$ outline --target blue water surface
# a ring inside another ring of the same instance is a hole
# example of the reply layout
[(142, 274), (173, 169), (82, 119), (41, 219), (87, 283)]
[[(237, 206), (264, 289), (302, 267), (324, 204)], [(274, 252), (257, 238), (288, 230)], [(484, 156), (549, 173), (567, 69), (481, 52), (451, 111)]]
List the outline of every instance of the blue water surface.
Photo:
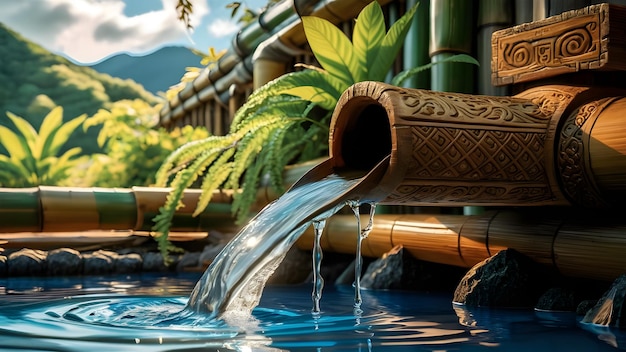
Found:
[(352, 306), (355, 295), (352, 287), (326, 287), (323, 292), (321, 317), (312, 316), (311, 285), (283, 286), (270, 286), (265, 289), (260, 305), (253, 312), (253, 318), (230, 316), (227, 321), (209, 319), (184, 310), (189, 294), (200, 275), (196, 273), (166, 275), (148, 274), (125, 276), (95, 276), (60, 278), (0, 278), (0, 351), (404, 351), (616, 351), (626, 345), (623, 333), (610, 329), (581, 325), (572, 313), (535, 312), (530, 310), (471, 309), (451, 304), (451, 292), (440, 293), (385, 291), (363, 291), (363, 314), (355, 315)]

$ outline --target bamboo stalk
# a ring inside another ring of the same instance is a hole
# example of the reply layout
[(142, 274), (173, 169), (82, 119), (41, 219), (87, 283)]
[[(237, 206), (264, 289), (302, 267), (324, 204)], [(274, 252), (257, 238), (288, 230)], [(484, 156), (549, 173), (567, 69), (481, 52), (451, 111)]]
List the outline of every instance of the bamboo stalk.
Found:
[[(472, 54), (475, 23), (473, 12), (473, 2), (464, 0), (430, 0), (430, 54), (432, 62), (439, 62), (447, 58), (460, 53)], [(431, 89), (438, 91), (469, 93), (474, 92), (474, 68), (471, 64), (446, 62), (431, 67)]]
[[(588, 213), (573, 210), (569, 208), (551, 208), (551, 209), (491, 212), (476, 216), (429, 214), (377, 215), (374, 222), (374, 229), (363, 242), (363, 256), (378, 257), (400, 244), (417, 259), (468, 268), (503, 249), (512, 248), (527, 256), (537, 263), (567, 276), (611, 280), (626, 272), (626, 258), (623, 254), (626, 250), (626, 221), (618, 214)], [(329, 219), (322, 240), (323, 250), (350, 254), (355, 253), (356, 225), (354, 217), (349, 215), (335, 215)], [(302, 249), (311, 249), (313, 241), (313, 233), (309, 228), (295, 244)]]

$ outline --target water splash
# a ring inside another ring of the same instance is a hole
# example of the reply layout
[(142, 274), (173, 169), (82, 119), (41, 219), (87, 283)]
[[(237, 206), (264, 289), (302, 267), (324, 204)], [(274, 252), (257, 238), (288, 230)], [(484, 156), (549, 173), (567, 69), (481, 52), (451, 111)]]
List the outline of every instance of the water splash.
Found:
[(229, 321), (246, 319), (259, 301), (266, 282), (281, 262), (289, 249), (311, 223), (323, 221), (344, 206), (346, 194), (361, 179), (347, 180), (333, 175), (322, 180), (310, 183), (291, 190), (266, 207), (239, 232), (218, 255), (196, 285), (190, 296), (186, 310), (204, 314), (211, 318), (222, 318)]

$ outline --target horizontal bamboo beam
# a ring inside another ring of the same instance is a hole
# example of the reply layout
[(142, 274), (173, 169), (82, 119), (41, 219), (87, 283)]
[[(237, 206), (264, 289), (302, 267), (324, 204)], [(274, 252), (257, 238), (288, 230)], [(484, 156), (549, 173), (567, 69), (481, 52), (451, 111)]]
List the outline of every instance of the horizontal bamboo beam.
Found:
[[(30, 188), (0, 188), (0, 233), (31, 232), (83, 231), (94, 230), (124, 230), (149, 231), (152, 226), (152, 219), (159, 213), (159, 209), (166, 201), (171, 188), (145, 187), (119, 188), (96, 188), (39, 186)], [(186, 189), (182, 201), (184, 206), (176, 212), (172, 222), (171, 231), (206, 231), (211, 229), (234, 226), (234, 220), (231, 215), (231, 204), (236, 190), (222, 190), (214, 192), (210, 203), (206, 210), (197, 217), (192, 216), (201, 193), (200, 189)], [(287, 167), (282, 175), (287, 188), (320, 161), (313, 161)], [(252, 210), (256, 212), (281, 195), (269, 186), (269, 181), (264, 181), (258, 189), (256, 202)]]
[[(512, 248), (527, 256), (536, 262), (557, 271), (566, 276), (598, 279), (610, 281), (626, 272), (626, 235), (626, 221), (617, 214), (582, 213), (560, 208), (545, 209), (528, 209), (512, 211), (494, 211), (472, 216), (431, 214), (376, 215), (372, 232), (362, 243), (363, 255), (377, 258), (400, 244), (417, 259), (432, 262), (463, 267), (470, 267), (503, 249)], [(336, 215), (328, 220), (322, 239), (322, 248), (327, 251), (352, 254), (356, 247), (356, 222), (353, 215)], [(314, 235), (310, 228), (296, 243), (299, 248), (309, 250), (312, 246)]]

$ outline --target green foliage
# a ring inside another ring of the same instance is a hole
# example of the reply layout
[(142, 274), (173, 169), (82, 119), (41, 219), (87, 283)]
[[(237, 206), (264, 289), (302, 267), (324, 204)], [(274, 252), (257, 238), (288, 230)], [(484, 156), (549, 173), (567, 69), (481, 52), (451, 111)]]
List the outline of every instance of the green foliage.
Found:
[[(246, 219), (250, 206), (254, 202), (261, 175), (268, 175), (272, 186), (279, 192), (284, 192), (282, 172), (287, 164), (306, 161), (328, 154), (328, 127), (332, 112), (341, 94), (351, 85), (360, 81), (382, 81), (389, 71), (401, 47), (416, 10), (412, 8), (386, 31), (382, 9), (378, 3), (374, 1), (364, 8), (358, 16), (351, 41), (343, 32), (326, 20), (314, 17), (303, 17), (302, 21), (306, 37), (315, 56), (322, 68), (303, 66), (303, 70), (284, 75), (255, 90), (235, 115), (228, 136), (214, 136), (184, 145), (169, 156), (157, 173), (156, 184), (162, 186), (168, 185), (173, 188), (155, 221), (154, 230), (162, 249), (167, 248), (167, 235), (174, 212), (182, 205), (181, 200), (184, 190), (203, 176), (202, 194), (194, 214), (200, 214), (207, 206), (215, 190), (221, 188), (242, 189), (234, 195), (233, 212), (239, 221)], [(410, 72), (401, 77), (411, 76)]]
[(63, 111), (62, 107), (56, 107), (45, 117), (38, 131), (26, 120), (12, 113), (6, 112), (9, 118), (17, 132), (0, 125), (0, 142), (7, 151), (6, 155), (0, 153), (0, 187), (29, 187), (43, 185), (59, 185), (68, 179), (71, 171), (87, 161), (88, 157), (84, 156), (80, 157), (81, 147), (74, 147), (64, 152), (60, 151), (72, 134), (84, 121), (86, 116), (82, 115), (63, 124)]
[(371, 2), (358, 17), (352, 42), (336, 27), (326, 20), (313, 17), (302, 17), (304, 30), (312, 50), (323, 69), (307, 67), (303, 70), (284, 75), (256, 90), (235, 115), (228, 135), (211, 137), (184, 145), (169, 156), (157, 173), (156, 184), (162, 186), (168, 185), (173, 188), (155, 221), (154, 230), (163, 248), (166, 248), (168, 231), (174, 213), (181, 205), (182, 192), (204, 174), (202, 195), (194, 213), (199, 214), (205, 209), (214, 191), (219, 188), (243, 189), (234, 196), (233, 212), (239, 221), (245, 219), (254, 200), (261, 175), (270, 174), (271, 185), (279, 192), (283, 192), (282, 170), (290, 163), (305, 161), (328, 154), (328, 127), (332, 110), (343, 91), (356, 82), (364, 80), (382, 80), (390, 68), (407, 32), (416, 8), (412, 8), (386, 32), (381, 7), (377, 2)]
[(157, 170), (169, 154), (185, 143), (207, 137), (208, 133), (204, 127), (195, 127), (187, 126), (168, 131), (163, 128), (157, 128), (159, 105), (153, 106), (142, 100), (124, 100), (114, 103), (110, 110), (102, 109), (83, 124), (85, 129), (96, 126), (101, 127), (97, 140), (98, 144), (107, 153), (95, 156), (85, 174), (83, 181), (84, 185), (104, 187), (119, 187), (148, 186), (154, 183), (154, 178)]
[[(0, 67), (0, 124), (13, 129), (12, 123), (5, 117), (7, 110), (25, 118), (35, 128), (39, 127), (43, 119), (54, 106), (63, 106), (65, 116), (92, 115), (102, 108), (110, 108), (112, 102), (124, 99), (142, 99), (153, 104), (158, 103), (158, 98), (144, 90), (142, 86), (130, 80), (124, 80), (99, 73), (91, 68), (76, 65), (61, 57), (50, 53), (43, 48), (32, 43), (0, 24), (0, 56), (2, 60)], [(71, 138), (74, 144), (81, 147), (83, 154), (89, 154), (100, 151), (95, 141), (98, 130), (92, 129), (86, 134), (81, 130), (77, 130)], [(0, 152), (6, 152), (5, 148), (0, 148)]]

